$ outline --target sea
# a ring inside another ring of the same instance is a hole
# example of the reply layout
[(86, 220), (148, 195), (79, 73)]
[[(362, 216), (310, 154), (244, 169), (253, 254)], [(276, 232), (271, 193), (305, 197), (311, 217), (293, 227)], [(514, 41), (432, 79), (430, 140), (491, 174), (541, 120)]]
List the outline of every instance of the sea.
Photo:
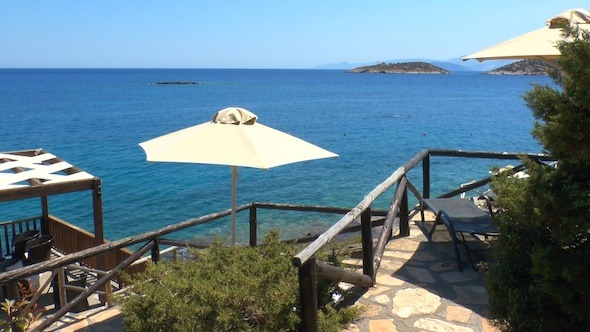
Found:
[[(231, 166), (196, 164), (148, 163), (139, 143), (179, 129), (209, 121), (218, 110), (232, 106), (245, 108), (258, 115), (258, 122), (293, 135), (336, 153), (339, 157), (285, 165), (267, 170), (239, 168), (237, 205), (255, 202), (320, 205), (352, 208), (399, 167), (422, 150), (429, 148), (481, 151), (541, 153), (543, 149), (531, 135), (535, 119), (521, 96), (535, 84), (552, 85), (551, 79), (544, 76), (509, 76), (487, 75), (477, 72), (456, 72), (450, 75), (410, 74), (355, 74), (340, 70), (222, 69), (0, 69), (0, 152), (43, 148), (102, 180), (105, 238), (114, 240), (157, 229), (167, 225), (231, 208)], [(487, 177), (491, 166), (504, 166), (506, 161), (467, 161), (441, 157), (432, 159), (432, 194), (437, 195), (470, 181)], [(310, 213), (302, 214), (273, 211), (259, 212), (259, 233), (263, 234), (271, 229), (279, 229), (283, 237), (295, 237), (324, 230), (342, 216)], [(89, 231), (93, 228), (91, 192), (80, 192), (49, 197), (50, 213)], [(39, 200), (0, 203), (0, 221), (12, 220), (40, 214)], [(195, 227), (177, 237), (204, 240), (229, 236), (229, 217), (214, 223)], [(248, 212), (238, 214), (238, 241), (247, 241)], [(388, 192), (376, 202), (374, 208), (388, 208), (393, 194)], [(410, 173), (409, 180), (419, 185), (421, 178), (419, 170)], [(152, 83), (191, 81), (198, 84), (164, 85)]]

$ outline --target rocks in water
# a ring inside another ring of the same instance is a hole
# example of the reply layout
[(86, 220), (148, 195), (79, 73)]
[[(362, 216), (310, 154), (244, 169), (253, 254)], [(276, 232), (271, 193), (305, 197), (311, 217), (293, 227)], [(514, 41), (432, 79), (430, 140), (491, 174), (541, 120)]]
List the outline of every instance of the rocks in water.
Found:
[(189, 81), (163, 81), (159, 82), (156, 82), (148, 83), (148, 85), (191, 85), (204, 84), (204, 83)]

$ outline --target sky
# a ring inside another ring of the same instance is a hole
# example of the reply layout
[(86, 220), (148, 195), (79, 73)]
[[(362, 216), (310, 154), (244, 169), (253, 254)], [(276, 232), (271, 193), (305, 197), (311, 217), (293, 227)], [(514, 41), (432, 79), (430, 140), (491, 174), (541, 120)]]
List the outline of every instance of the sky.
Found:
[(497, 0), (493, 1), (431, 0), (404, 1), (386, 0), (365, 1), (305, 0), (294, 1), (260, 0), (237, 1), (220, 0), (160, 1), (150, 0), (16, 1), (0, 0), (0, 68), (284, 68), (303, 69), (340, 62), (359, 63), (414, 58), (445, 60), (463, 56), (543, 26), (548, 18), (574, 8), (590, 9), (590, 1), (550, 0)]

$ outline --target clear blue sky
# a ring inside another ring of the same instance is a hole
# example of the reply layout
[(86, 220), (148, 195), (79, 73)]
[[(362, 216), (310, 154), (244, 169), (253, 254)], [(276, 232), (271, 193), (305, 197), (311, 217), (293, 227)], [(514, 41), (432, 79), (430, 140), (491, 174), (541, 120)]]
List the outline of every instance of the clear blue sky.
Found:
[(547, 18), (573, 8), (590, 8), (589, 1), (549, 0), (505, 0), (485, 1), (445, 0), (399, 1), (390, 0), (368, 1), (316, 1), (302, 0), (296, 1), (266, 0), (231, 1), (221, 0), (162, 1), (144, 0), (16, 1), (0, 0), (0, 68), (289, 68), (312, 68), (317, 65), (342, 62), (358, 63), (407, 58), (423, 58), (442, 60), (459, 57), (543, 26)]

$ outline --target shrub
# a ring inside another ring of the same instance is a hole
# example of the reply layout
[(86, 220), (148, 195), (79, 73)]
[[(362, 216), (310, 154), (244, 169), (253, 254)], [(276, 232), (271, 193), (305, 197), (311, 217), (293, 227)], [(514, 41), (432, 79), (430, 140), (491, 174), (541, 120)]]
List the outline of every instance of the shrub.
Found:
[(0, 305), (3, 314), (0, 320), (0, 327), (1, 331), (9, 332), (12, 331), (16, 332), (25, 331), (30, 327), (32, 323), (38, 320), (42, 316), (42, 311), (37, 309), (36, 307), (30, 308), (30, 302), (27, 300), (22, 300), (18, 301), (6, 299)]
[[(145, 272), (127, 278), (132, 286), (133, 294), (119, 299), (123, 309), (124, 326), (127, 331), (295, 331), (299, 323), (298, 308), (298, 284), (297, 273), (289, 261), (295, 255), (295, 248), (280, 241), (278, 232), (271, 232), (265, 238), (263, 245), (253, 247), (224, 246), (218, 238), (208, 249), (192, 252), (196, 259), (179, 262), (163, 262), (156, 264), (150, 264)], [(323, 309), (333, 315), (343, 314), (342, 324), (347, 324), (354, 315), (352, 309), (335, 310), (331, 304), (326, 304)], [(323, 289), (334, 289), (332, 286)]]
[(493, 247), (497, 262), (491, 269), (487, 277), (491, 312), (504, 329), (515, 331), (551, 331), (555, 330), (590, 331), (590, 284), (585, 279), (590, 273), (590, 80), (590, 39), (588, 34), (566, 28), (566, 33), (573, 39), (558, 44), (562, 55), (559, 60), (560, 72), (555, 71), (550, 74), (561, 90), (548, 86), (535, 85), (533, 89), (524, 96), (536, 119), (533, 134), (550, 154), (558, 160), (558, 166), (554, 168), (524, 160), (530, 177), (524, 181), (505, 176), (500, 177), (493, 182), (493, 187), (499, 196), (499, 204), (506, 210), (497, 217), (501, 233)]

